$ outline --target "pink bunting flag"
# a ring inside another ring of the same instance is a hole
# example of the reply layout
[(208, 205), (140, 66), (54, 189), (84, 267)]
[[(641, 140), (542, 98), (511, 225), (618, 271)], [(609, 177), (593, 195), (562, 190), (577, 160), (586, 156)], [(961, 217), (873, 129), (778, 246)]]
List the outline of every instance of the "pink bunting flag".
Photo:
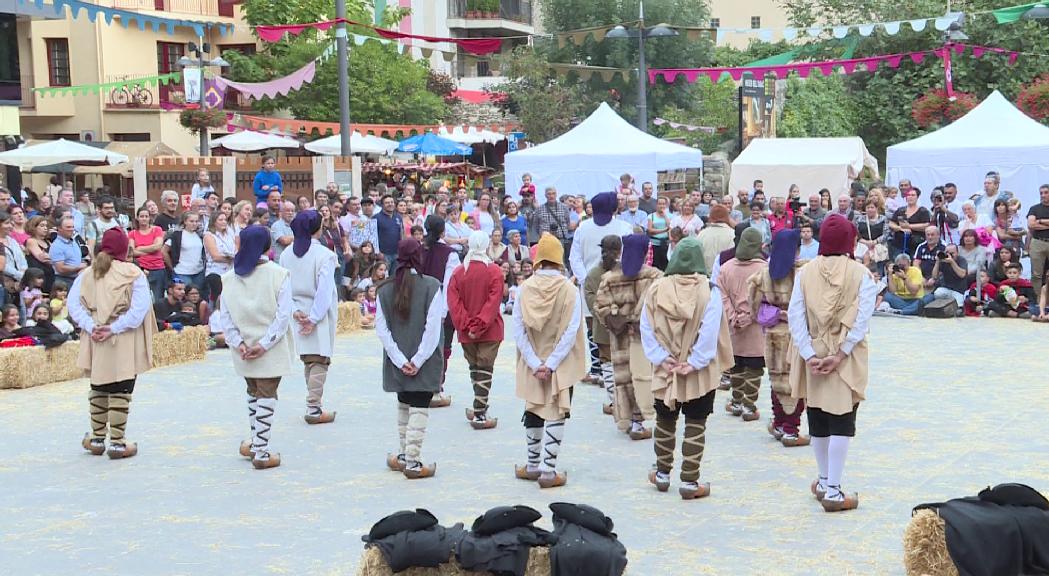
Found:
[(317, 61), (314, 60), (289, 75), (266, 82), (258, 83), (247, 83), (230, 81), (224, 78), (215, 78), (215, 84), (226, 88), (232, 88), (253, 99), (259, 99), (263, 97), (273, 98), (279, 95), (283, 96), (294, 90), (299, 90), (304, 85), (312, 82), (315, 76)]

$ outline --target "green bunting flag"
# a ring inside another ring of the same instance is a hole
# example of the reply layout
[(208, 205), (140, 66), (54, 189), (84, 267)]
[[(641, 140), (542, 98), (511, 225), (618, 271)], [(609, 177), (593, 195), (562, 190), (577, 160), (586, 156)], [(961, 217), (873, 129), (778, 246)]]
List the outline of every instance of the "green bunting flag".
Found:
[(124, 87), (143, 86), (149, 85), (154, 86), (160, 84), (167, 85), (172, 82), (181, 82), (182, 72), (173, 72), (167, 74), (129, 79), (104, 83), (57, 87), (39, 87), (32, 90), (42, 96), (53, 96), (84, 95), (107, 92), (107, 91)]

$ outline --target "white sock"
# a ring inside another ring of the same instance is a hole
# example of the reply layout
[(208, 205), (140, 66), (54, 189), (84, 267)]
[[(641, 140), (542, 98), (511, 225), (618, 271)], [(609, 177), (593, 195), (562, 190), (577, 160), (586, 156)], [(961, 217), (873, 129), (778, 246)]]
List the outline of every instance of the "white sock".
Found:
[(553, 421), (551, 420), (546, 421), (544, 428), (543, 447), (543, 454), (540, 466), (540, 471), (544, 473), (554, 473), (556, 470), (556, 464), (560, 449), (564, 431), (565, 419)]
[(614, 370), (612, 362), (608, 361), (606, 362), (602, 361), (600, 365), (601, 371), (601, 376), (604, 387), (608, 396), (608, 403), (610, 404), (614, 403)]
[(398, 408), (397, 419), (399, 439), (399, 454), (402, 455), (405, 453), (406, 437), (409, 415), (409, 408), (408, 404), (398, 402)]
[(835, 491), (839, 491), (838, 495), (840, 496), (840, 489), (850, 438), (845, 436), (831, 436), (829, 439), (828, 460), (828, 496), (831, 496), (831, 487)]
[(819, 474), (819, 488), (825, 490), (828, 482), (828, 449), (830, 441), (830, 437), (811, 437), (811, 443), (816, 458)]
[(538, 469), (540, 462), (543, 433), (543, 427), (529, 427), (525, 429), (526, 433), (527, 447), (527, 467), (532, 470)]

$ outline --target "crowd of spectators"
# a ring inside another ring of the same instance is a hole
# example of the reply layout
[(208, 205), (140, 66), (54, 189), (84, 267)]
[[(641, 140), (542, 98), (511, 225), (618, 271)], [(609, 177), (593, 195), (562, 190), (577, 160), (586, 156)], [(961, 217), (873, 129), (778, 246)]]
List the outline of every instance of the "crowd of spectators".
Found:
[[(394, 273), (397, 242), (407, 236), (424, 237), (427, 216), (445, 220), (444, 242), (463, 257), (470, 233), (478, 229), (491, 235), (490, 256), (504, 271), (504, 310), (511, 310), (520, 284), (532, 274), (532, 248), (544, 231), (560, 239), (568, 256), (576, 228), (592, 214), (586, 197), (561, 194), (551, 186), (539, 192), (528, 174), (514, 196), (493, 188), (472, 190), (428, 182), (418, 187), (410, 180), (400, 188), (379, 183), (368, 187), (362, 198), (350, 195), (333, 183), (309, 196), (286, 197), (278, 174), (266, 162), (253, 187), (254, 201), (220, 198), (203, 170), (188, 195), (170, 189), (128, 214), (119, 213), (117, 201), (104, 190), (74, 195), (71, 183), (51, 185), (40, 197), (24, 188), (15, 196), (0, 188), (0, 267), (3, 271), (0, 295), (0, 339), (36, 338), (38, 342), (55, 342), (77, 336), (66, 312), (65, 298), (78, 273), (90, 264), (94, 247), (106, 230), (118, 227), (128, 232), (131, 257), (148, 277), (160, 329), (206, 324), (217, 337), (223, 332), (216, 315), (222, 275), (231, 268), (242, 229), (255, 223), (271, 228), (273, 260), (293, 241), (290, 223), (299, 211), (315, 208), (323, 218), (320, 242), (338, 256), (337, 282), (342, 300), (359, 303), (365, 327), (374, 323), (376, 286)], [(1049, 184), (1040, 188), (1040, 202), (1026, 211), (1009, 191), (1000, 191), (998, 174), (990, 173), (981, 192), (964, 200), (953, 182), (932, 189), (927, 207), (919, 201), (923, 193), (904, 179), (898, 187), (854, 185), (851, 192), (834, 198), (827, 189), (806, 194), (792, 185), (784, 197), (766, 197), (763, 183), (719, 197), (699, 190), (679, 196), (657, 196), (651, 182), (638, 187), (629, 174), (620, 178), (618, 217), (651, 240), (648, 263), (663, 270), (678, 241), (696, 235), (704, 245), (722, 246), (747, 226), (759, 229), (766, 250), (774, 234), (789, 227), (801, 229), (800, 261), (814, 258), (818, 252), (820, 224), (834, 212), (854, 221), (859, 234), (854, 256), (870, 269), (882, 287), (878, 309), (887, 314), (919, 315), (935, 300), (953, 300), (960, 315), (1047, 319), (1046, 259), (1049, 255)]]

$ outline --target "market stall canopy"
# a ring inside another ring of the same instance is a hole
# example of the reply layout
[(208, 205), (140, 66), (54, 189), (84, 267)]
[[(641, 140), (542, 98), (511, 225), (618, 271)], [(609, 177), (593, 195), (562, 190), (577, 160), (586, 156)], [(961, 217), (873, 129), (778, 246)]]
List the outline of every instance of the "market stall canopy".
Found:
[[(353, 132), (351, 136), (351, 154), (379, 154), (388, 155), (398, 148), (399, 142), (372, 135), (362, 135), (358, 132)], [(323, 138), (304, 144), (305, 149), (316, 154), (335, 156), (341, 155), (341, 138), (338, 134)]]
[(427, 132), (401, 141), (398, 147), (398, 151), (407, 152), (415, 154), (439, 156), (468, 155), (473, 153), (472, 147), (441, 137), (431, 132)]
[(809, 195), (826, 187), (835, 198), (840, 194), (849, 192), (851, 182), (859, 178), (865, 168), (870, 169), (875, 179), (879, 177), (877, 160), (869, 153), (862, 139), (858, 137), (839, 138), (782, 138), (753, 140), (732, 164), (729, 189), (732, 194), (741, 189), (752, 191), (754, 180), (763, 180), (766, 198), (785, 197), (793, 184), (800, 186), (803, 201), (807, 201)]
[(470, 127), (469, 130), (464, 131), (462, 126), (456, 126), (451, 130), (444, 126), (441, 126), (438, 132), (438, 136), (464, 144), (469, 145), (481, 143), (489, 143), (494, 144), (506, 139), (505, 135), (490, 130), (484, 129), (479, 130), (475, 127)]
[(887, 150), (887, 182), (895, 187), (901, 179), (907, 179), (924, 192), (920, 200), (927, 204), (931, 189), (949, 182), (959, 186), (959, 198), (967, 198), (981, 191), (984, 178), (988, 171), (998, 171), (1001, 177), (1001, 190), (1013, 191), (1025, 207), (1039, 203), (1038, 187), (1049, 181), (1049, 128), (1032, 119), (1016, 108), (996, 90), (963, 117), (936, 131), (914, 139), (891, 146)]
[(698, 149), (669, 142), (643, 132), (624, 120), (604, 102), (598, 109), (572, 130), (546, 143), (507, 154), (505, 158), (507, 192), (517, 199), (522, 175), (529, 172), (538, 191), (537, 197), (541, 203), (545, 201), (542, 190), (549, 186), (555, 186), (560, 194), (584, 195), (589, 198), (598, 193), (615, 190), (623, 173), (630, 173), (640, 187), (645, 182), (656, 183), (659, 171), (702, 167), (702, 152)]
[(253, 152), (274, 149), (298, 149), (301, 145), (300, 141), (273, 133), (244, 130), (212, 141), (210, 145), (211, 149), (220, 148), (237, 152)]
[(16, 166), (25, 172), (37, 167), (65, 163), (81, 165), (95, 165), (128, 163), (129, 159), (126, 155), (114, 152), (98, 147), (62, 139), (0, 152), (0, 164)]

